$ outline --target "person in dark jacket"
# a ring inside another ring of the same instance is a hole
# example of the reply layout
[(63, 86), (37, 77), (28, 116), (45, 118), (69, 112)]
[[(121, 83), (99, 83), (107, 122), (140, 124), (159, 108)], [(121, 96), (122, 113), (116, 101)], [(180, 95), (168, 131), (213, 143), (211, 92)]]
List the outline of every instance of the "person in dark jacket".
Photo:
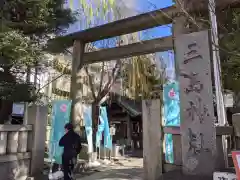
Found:
[(65, 128), (65, 135), (61, 138), (59, 142), (59, 146), (64, 147), (64, 149), (62, 157), (62, 162), (64, 174), (64, 180), (71, 180), (72, 178), (73, 170), (77, 159), (77, 155), (80, 153), (81, 147), (81, 141), (80, 136), (76, 133), (74, 132), (73, 125), (69, 123), (67, 123), (64, 128)]

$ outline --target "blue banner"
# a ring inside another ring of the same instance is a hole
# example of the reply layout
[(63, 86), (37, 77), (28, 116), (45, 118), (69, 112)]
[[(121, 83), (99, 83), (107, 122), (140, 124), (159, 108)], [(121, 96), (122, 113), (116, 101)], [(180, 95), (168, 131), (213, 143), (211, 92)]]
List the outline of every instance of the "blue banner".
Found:
[[(180, 105), (179, 90), (179, 86), (178, 82), (171, 82), (169, 83), (164, 85), (163, 90), (163, 99), (164, 105), (163, 107), (164, 111), (163, 116), (164, 114), (164, 125), (167, 126), (180, 126)], [(166, 162), (170, 163), (174, 163), (173, 147), (173, 143), (172, 134), (165, 134), (165, 158)]]
[(174, 82), (164, 85), (163, 90), (163, 94), (164, 110), (164, 114), (165, 126), (180, 126), (180, 109), (179, 90), (179, 85), (177, 82)]
[(174, 163), (173, 147), (173, 141), (172, 134), (165, 134), (165, 159), (167, 163)]
[(88, 153), (89, 153), (93, 152), (93, 148), (92, 133), (93, 133), (92, 130), (92, 106), (90, 105), (83, 105), (83, 117), (84, 121), (85, 129), (86, 134), (88, 143)]
[(105, 128), (105, 122), (102, 116), (103, 116), (102, 113), (101, 108), (100, 111), (99, 120), (98, 129), (96, 135), (96, 147), (100, 147), (101, 142), (100, 144), (100, 142), (102, 138), (102, 134)]
[(100, 119), (102, 119), (104, 123), (104, 147), (108, 149), (112, 149), (112, 138), (110, 133), (109, 122), (108, 124), (107, 108), (105, 107), (100, 107)]
[(69, 122), (70, 118), (71, 106), (71, 101), (69, 100), (55, 100), (57, 101), (53, 101), (52, 123), (52, 127), (50, 141), (50, 155), (54, 160), (57, 164), (62, 164), (62, 158), (63, 148), (58, 145), (59, 141), (64, 134), (65, 134), (65, 130), (64, 128), (65, 124)]

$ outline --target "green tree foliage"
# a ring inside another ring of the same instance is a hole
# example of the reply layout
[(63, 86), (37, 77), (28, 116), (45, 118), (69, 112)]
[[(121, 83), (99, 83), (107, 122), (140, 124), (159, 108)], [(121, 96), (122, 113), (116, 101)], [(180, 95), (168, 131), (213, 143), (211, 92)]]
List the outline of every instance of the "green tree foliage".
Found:
[(40, 36), (45, 35), (51, 33), (62, 32), (63, 29), (68, 27), (70, 23), (74, 23), (75, 19), (70, 9), (66, 9), (63, 7), (65, 2), (64, 0), (3, 0), (3, 4), (1, 8), (1, 16), (3, 20), (3, 25), (2, 25), (4, 29), (17, 29), (21, 30), (24, 34), (32, 36), (32, 35), (36, 35)]
[[(70, 24), (75, 22), (75, 14), (72, 13), (70, 9), (65, 9), (64, 6), (65, 0), (2, 0), (0, 4), (0, 15), (1, 19), (0, 30), (0, 69), (1, 67), (0, 78), (1, 90), (0, 94), (1, 98), (0, 105), (0, 120), (2, 124), (8, 117), (11, 112), (12, 101), (25, 101), (29, 100), (29, 85), (23, 85), (23, 81), (17, 77), (17, 73), (26, 71), (26, 67), (32, 67), (38, 63), (44, 58), (43, 51), (44, 44), (50, 35), (52, 35), (63, 32)], [(19, 95), (20, 91), (21, 93), (26, 95)], [(21, 98), (16, 98), (17, 97), (23, 97)]]
[(36, 61), (36, 57), (42, 56), (42, 52), (40, 48), (36, 44), (32, 43), (31, 39), (27, 36), (25, 36), (22, 32), (18, 31), (8, 31), (0, 33), (0, 46), (1, 58), (5, 59), (5, 66), (23, 65), (32, 65)]
[(230, 8), (220, 13), (221, 17), (219, 24), (219, 28), (222, 35), (220, 42), (220, 48), (222, 64), (222, 75), (225, 89), (227, 89), (231, 90), (235, 92), (239, 92), (240, 90), (240, 31), (239, 33), (240, 25), (240, 9), (238, 8)]
[[(240, 24), (240, 9), (238, 3), (226, 7), (223, 9), (217, 9), (216, 13), (217, 19), (219, 38), (219, 46), (221, 62), (222, 76), (223, 85), (224, 89), (230, 90), (236, 93), (240, 92), (240, 34), (239, 30)], [(193, 31), (198, 31), (204, 29), (210, 28), (209, 13), (207, 10), (202, 12), (197, 12), (186, 14), (185, 15), (187, 18), (187, 27), (191, 27)], [(216, 44), (213, 42), (214, 46)]]

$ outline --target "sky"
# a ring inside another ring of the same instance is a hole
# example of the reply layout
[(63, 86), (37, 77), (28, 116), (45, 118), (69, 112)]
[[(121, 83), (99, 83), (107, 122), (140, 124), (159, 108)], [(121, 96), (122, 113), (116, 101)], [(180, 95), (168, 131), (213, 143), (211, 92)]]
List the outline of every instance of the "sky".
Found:
[[(122, 16), (127, 17), (133, 16), (139, 14), (140, 14), (158, 9), (167, 7), (172, 5), (172, 0), (115, 0), (116, 3), (120, 9), (120, 12)], [(142, 37), (145, 41), (146, 38), (149, 39), (171, 35), (171, 26), (166, 26), (158, 27), (151, 29), (149, 29), (147, 35), (149, 37), (144, 37), (144, 32)], [(73, 25), (69, 26), (71, 27), (67, 30), (67, 34), (81, 30), (86, 29), (81, 26), (81, 24), (80, 20)], [(68, 0), (72, 2), (71, 3), (67, 3), (75, 10), (79, 9), (80, 5), (80, 0)], [(94, 2), (94, 4), (95, 4), (101, 1), (99, 0), (89, 0), (90, 2)], [(98, 25), (104, 24), (102, 23), (98, 23)]]
[[(116, 3), (120, 10), (119, 10), (124, 17), (129, 17), (147, 12), (148, 12), (162, 8), (164, 8), (173, 5), (172, 0), (115, 0)], [(140, 39), (143, 40), (148, 40), (166, 36), (168, 36), (172, 35), (171, 25), (172, 24), (158, 27), (142, 31), (141, 34)], [(171, 75), (169, 76), (172, 76), (174, 67), (174, 60), (173, 53), (168, 51), (167, 52), (163, 52), (157, 53), (157, 56), (161, 57), (169, 70), (169, 71)], [(67, 34), (79, 31), (84, 29), (81, 24), (82, 20), (81, 22), (80, 20), (73, 25), (71, 25), (68, 29), (66, 34)], [(79, 9), (80, 5), (80, 3), (79, 5), (80, 0), (72, 0), (71, 7), (74, 11), (75, 10)], [(101, 0), (87, 0), (91, 2), (97, 3), (101, 2)], [(95, 45), (100, 47), (103, 43), (99, 42)], [(101, 25), (105, 23), (107, 22), (101, 22), (97, 25)]]

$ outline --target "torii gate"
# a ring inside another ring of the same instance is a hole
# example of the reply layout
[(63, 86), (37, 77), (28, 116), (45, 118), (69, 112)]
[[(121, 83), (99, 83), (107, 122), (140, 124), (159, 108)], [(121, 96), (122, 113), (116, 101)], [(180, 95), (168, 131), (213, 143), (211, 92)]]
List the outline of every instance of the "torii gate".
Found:
[[(184, 172), (191, 174), (204, 174), (209, 175), (217, 168), (224, 165), (222, 155), (216, 149), (216, 129), (214, 126), (213, 103), (212, 98), (212, 90), (208, 87), (212, 87), (211, 76), (209, 44), (208, 34), (206, 32), (200, 32), (196, 34), (182, 35), (188, 33), (190, 30), (185, 28), (182, 19), (185, 19), (184, 14), (178, 5), (177, 5), (117, 21), (75, 33), (62, 37), (58, 37), (48, 42), (48, 51), (55, 53), (63, 52), (67, 48), (73, 46), (72, 72), (71, 76), (72, 80), (71, 89), (71, 98), (75, 107), (81, 102), (80, 95), (80, 86), (78, 80), (80, 75), (80, 71), (83, 65), (100, 62), (113, 60), (140, 55), (170, 50), (175, 48), (178, 68), (192, 69), (195, 71), (192, 75), (189, 71), (179, 77), (180, 84), (181, 110), (181, 132), (177, 133), (181, 136), (181, 142), (176, 154), (182, 157), (179, 161), (183, 168)], [(150, 180), (155, 180), (163, 173), (162, 158), (162, 133), (170, 133), (174, 134), (173, 129), (166, 128), (161, 131), (160, 124), (160, 106), (159, 102), (149, 103), (149, 101), (143, 101), (143, 136), (144, 158), (145, 179)], [(149, 40), (114, 48), (105, 49), (94, 52), (84, 52), (85, 45), (86, 43), (149, 29), (158, 26), (164, 25), (173, 23), (173, 37), (166, 37)], [(206, 123), (194, 124), (192, 118), (185, 118), (186, 112), (194, 107), (193, 98), (196, 99), (196, 95), (190, 95), (185, 93), (185, 89), (189, 87), (189, 77), (192, 81), (195, 75), (203, 72), (197, 70), (198, 67), (207, 69), (206, 73), (199, 76), (198, 82), (203, 80), (204, 89), (194, 89), (199, 90), (200, 96), (204, 96), (202, 100), (206, 105), (203, 110), (207, 116), (197, 113), (200, 117), (201, 122), (207, 120)], [(203, 56), (201, 64), (189, 65), (185, 62), (184, 55), (187, 49), (194, 48), (199, 45), (203, 48), (199, 55)], [(224, 7), (229, 4), (239, 2), (239, 0), (217, 0), (217, 7)], [(209, 141), (204, 145), (197, 145), (204, 140)], [(189, 7), (187, 12), (195, 11), (194, 7)], [(77, 114), (77, 109), (73, 108), (73, 115)], [(146, 114), (148, 108), (153, 115)], [(199, 6), (198, 11), (206, 8)]]

